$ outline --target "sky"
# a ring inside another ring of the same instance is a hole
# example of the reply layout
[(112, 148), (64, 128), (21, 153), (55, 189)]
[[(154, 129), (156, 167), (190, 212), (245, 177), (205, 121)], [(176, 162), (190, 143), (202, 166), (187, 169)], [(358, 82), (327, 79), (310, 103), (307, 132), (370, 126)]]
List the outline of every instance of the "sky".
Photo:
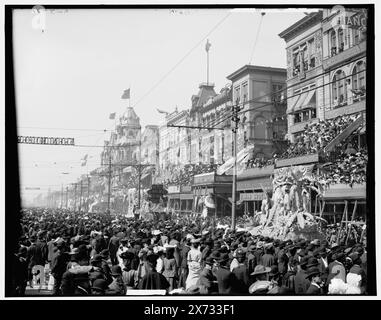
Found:
[[(169, 111), (190, 109), (192, 95), (197, 93), (199, 84), (206, 81), (206, 38), (210, 43), (210, 82), (215, 83), (216, 93), (228, 83), (227, 76), (249, 62), (256, 41), (255, 50), (250, 64), (286, 68), (285, 42), (277, 34), (305, 16), (306, 10), (266, 11), (260, 27), (261, 14), (258, 10), (204, 9), (157, 9), (100, 9), (46, 11), (43, 31), (39, 28), (41, 20), (36, 20), (36, 13), (30, 10), (14, 10), (14, 60), (18, 135), (66, 137), (74, 137), (76, 145), (92, 145), (101, 146), (110, 134), (109, 130), (114, 129), (115, 121), (109, 119), (109, 114), (115, 112), (119, 117), (130, 104), (140, 118), (142, 127), (151, 124), (161, 124), (165, 118), (155, 108)], [(77, 181), (79, 176), (99, 167), (101, 147), (81, 147), (51, 146), (19, 144), (19, 159), (21, 195), (29, 199), (48, 189), (57, 190)], [(130, 87), (131, 101), (121, 99), (122, 92)], [(87, 166), (81, 167), (81, 158), (88, 153)], [(41, 190), (25, 190), (34, 186)]]

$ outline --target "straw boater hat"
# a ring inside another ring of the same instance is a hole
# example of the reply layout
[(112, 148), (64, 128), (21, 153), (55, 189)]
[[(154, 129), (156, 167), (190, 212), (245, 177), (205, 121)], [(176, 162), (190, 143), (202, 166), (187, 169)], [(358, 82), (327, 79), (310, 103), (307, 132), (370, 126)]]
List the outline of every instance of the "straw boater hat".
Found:
[(253, 273), (250, 274), (253, 275), (257, 275), (261, 274), (268, 273), (272, 270), (271, 269), (270, 267), (266, 267), (262, 265), (257, 265), (255, 268)]

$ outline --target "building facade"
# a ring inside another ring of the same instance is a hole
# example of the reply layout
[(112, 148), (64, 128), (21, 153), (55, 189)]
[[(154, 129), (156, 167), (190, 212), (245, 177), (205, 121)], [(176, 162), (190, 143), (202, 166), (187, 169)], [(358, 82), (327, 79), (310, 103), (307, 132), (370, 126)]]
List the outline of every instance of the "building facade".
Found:
[(341, 115), (362, 112), (365, 117), (366, 100), (366, 29), (361, 29), (355, 24), (356, 20), (361, 19), (365, 14), (363, 10), (346, 8), (340, 11), (329, 9), (323, 10), (322, 24), (323, 46), (323, 59), (324, 83), (330, 83), (329, 87), (324, 90), (324, 118), (330, 119)]
[(290, 141), (294, 142), (297, 135), (303, 131), (306, 124), (318, 121), (319, 118), (324, 118), (324, 92), (326, 88), (323, 85), (323, 51), (322, 28), (322, 23), (323, 13), (320, 11), (308, 15), (278, 35), (286, 41), (287, 63), (287, 106), (288, 136)]
[(355, 20), (364, 11), (347, 8), (343, 12), (331, 9), (326, 9), (308, 15), (278, 35), (286, 41), (287, 61), (287, 108), (289, 141), (294, 142), (296, 137), (303, 132), (305, 125), (322, 120), (331, 119), (344, 114), (353, 114), (365, 111), (366, 85), (366, 31), (349, 26), (344, 22)]
[(238, 132), (238, 150), (241, 150), (249, 144), (254, 145), (254, 158), (271, 158), (274, 152), (279, 152), (279, 147), (277, 141), (283, 141), (287, 130), (287, 122), (285, 118), (285, 106), (282, 102), (281, 96), (282, 90), (285, 86), (286, 76), (286, 69), (250, 65), (246, 65), (228, 76), (227, 78), (232, 81), (232, 101), (235, 105), (239, 105), (242, 111), (240, 115), (240, 122)]

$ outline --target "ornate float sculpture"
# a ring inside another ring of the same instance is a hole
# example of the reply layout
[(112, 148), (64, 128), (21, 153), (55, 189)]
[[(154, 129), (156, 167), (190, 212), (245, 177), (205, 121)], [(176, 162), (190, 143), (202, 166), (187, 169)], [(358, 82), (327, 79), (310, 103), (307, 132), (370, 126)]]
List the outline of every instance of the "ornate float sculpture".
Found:
[(326, 186), (312, 173), (313, 166), (297, 166), (277, 169), (274, 172), (272, 198), (267, 193), (267, 197), (262, 203), (261, 212), (257, 213), (256, 221), (260, 224), (255, 228), (254, 233), (281, 239), (288, 239), (297, 237), (310, 238), (322, 238), (323, 236), (319, 229), (319, 221), (325, 220), (317, 216), (311, 214), (311, 192), (314, 191), (317, 195), (321, 194)]

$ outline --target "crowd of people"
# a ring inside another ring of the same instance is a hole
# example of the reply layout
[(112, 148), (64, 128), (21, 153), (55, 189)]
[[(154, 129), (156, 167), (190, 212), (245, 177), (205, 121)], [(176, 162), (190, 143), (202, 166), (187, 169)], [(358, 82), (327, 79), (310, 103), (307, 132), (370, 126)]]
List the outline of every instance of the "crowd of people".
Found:
[(193, 177), (198, 174), (209, 173), (217, 170), (218, 165), (214, 164), (186, 164), (182, 167), (178, 166), (171, 168), (170, 174), (170, 178), (164, 180), (164, 185), (191, 185), (193, 181)]
[(306, 125), (303, 132), (297, 136), (294, 143), (290, 143), (287, 149), (279, 158), (280, 159), (290, 158), (300, 156), (311, 154), (315, 154), (325, 147), (350, 124), (357, 119), (360, 115), (343, 115), (333, 119), (323, 120), (310, 124)]
[(367, 294), (367, 264), (366, 241), (331, 242), (325, 239), (310, 239), (280, 240), (251, 233), (241, 228), (234, 231), (222, 225), (229, 220), (224, 219), (216, 221), (198, 218), (174, 217), (170, 219), (149, 221), (99, 213), (95, 214), (78, 213), (60, 209), (23, 209), (21, 222), (22, 230), (17, 251), (15, 255), (13, 284), (15, 295), (23, 295), (32, 282), (34, 265), (47, 265), (54, 280), (53, 295), (60, 296), (93, 295), (125, 295), (139, 289), (164, 290), (166, 294), (191, 295), (266, 295), (270, 294), (291, 295)]
[(349, 145), (346, 150), (337, 154), (333, 162), (326, 165), (324, 170), (323, 177), (328, 183), (336, 183), (349, 184), (349, 185), (366, 183), (366, 171), (368, 160), (368, 155), (366, 149), (354, 150), (350, 144)]

